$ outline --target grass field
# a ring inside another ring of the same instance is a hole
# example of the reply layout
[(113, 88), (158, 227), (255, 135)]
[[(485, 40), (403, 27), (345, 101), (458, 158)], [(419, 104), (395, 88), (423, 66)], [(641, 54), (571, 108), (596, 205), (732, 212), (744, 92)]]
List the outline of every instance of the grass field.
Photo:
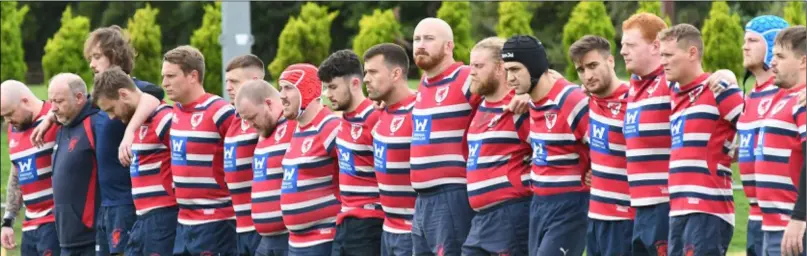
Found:
[[(736, 223), (734, 235), (732, 239), (730, 250), (730, 255), (744, 255), (746, 236), (746, 228), (748, 208), (748, 203), (744, 193), (740, 190), (735, 190), (734, 197), (736, 208)], [(7, 145), (7, 128), (2, 125), (2, 136), (0, 136), (0, 143), (2, 150), (0, 150), (0, 182), (0, 202), (6, 202), (6, 184), (7, 178), (11, 169), (10, 164)], [(45, 86), (31, 86), (32, 91), (39, 97), (43, 99), (47, 98), (47, 90)], [(15, 226), (15, 234), (17, 238), (17, 244), (20, 245), (21, 229), (20, 230), (22, 215), (21, 213)], [(417, 88), (418, 80), (409, 80), (410, 88)], [(8, 256), (15, 256), (19, 255), (19, 249), (8, 251)], [(735, 182), (739, 184), (739, 173), (734, 166)], [(323, 97), (323, 102), (328, 105), (327, 98)]]

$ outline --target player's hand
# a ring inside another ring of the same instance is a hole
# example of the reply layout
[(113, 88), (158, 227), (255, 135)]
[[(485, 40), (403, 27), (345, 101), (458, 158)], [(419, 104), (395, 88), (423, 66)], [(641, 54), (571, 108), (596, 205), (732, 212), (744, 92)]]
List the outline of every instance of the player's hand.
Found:
[(2, 227), (2, 230), (0, 235), (0, 239), (2, 243), (2, 247), (9, 250), (14, 249), (16, 248), (16, 244), (14, 238), (14, 230), (10, 227)]
[(44, 136), (47, 131), (53, 123), (52, 122), (49, 118), (43, 118), (41, 122), (35, 127), (30, 137), (30, 140), (31, 144), (37, 147), (40, 147), (44, 145)]
[(378, 110), (383, 110), (386, 106), (385, 102), (381, 101), (373, 101), (375, 109)]
[(123, 138), (118, 149), (118, 154), (119, 160), (122, 166), (127, 167), (131, 164), (131, 159), (133, 156), (131, 149), (131, 147), (134, 137), (133, 133), (126, 133)]
[(715, 94), (720, 94), (727, 89), (722, 85), (721, 86), (721, 81), (731, 84), (738, 84), (735, 76), (732, 71), (726, 70), (718, 70), (707, 78), (706, 82), (706, 86), (708, 86), (711, 91)]
[(504, 107), (504, 111), (507, 112), (512, 112), (516, 114), (523, 114), (528, 113), (529, 109), (529, 103), (530, 99), (529, 94), (524, 94), (522, 95), (518, 95), (513, 98), (508, 105)]
[(591, 187), (591, 184), (592, 172), (590, 169), (586, 174), (585, 178), (585, 182), (584, 180), (586, 186)]
[(781, 249), (782, 255), (789, 256), (794, 256), (803, 255), (804, 250), (802, 241), (803, 241), (807, 224), (805, 221), (791, 220), (788, 224), (784, 233), (781, 243)]

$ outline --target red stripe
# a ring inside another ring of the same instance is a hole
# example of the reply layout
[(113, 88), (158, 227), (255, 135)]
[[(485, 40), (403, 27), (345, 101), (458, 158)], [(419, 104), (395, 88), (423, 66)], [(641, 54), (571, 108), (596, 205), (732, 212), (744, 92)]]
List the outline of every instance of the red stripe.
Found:
[(91, 123), (91, 118), (86, 118), (83, 123), (85, 129), (84, 129), (91, 147), (93, 150), (92, 170), (88, 187), (88, 191), (86, 195), (84, 211), (83, 210), (82, 222), (89, 228), (93, 228), (95, 213), (95, 201), (97, 178), (97, 163), (95, 157), (95, 151), (94, 134)]
[(91, 118), (85, 118), (83, 124), (84, 124), (85, 132), (87, 136), (89, 142), (92, 149), (95, 150), (94, 135), (94, 131), (93, 133), (91, 122)]

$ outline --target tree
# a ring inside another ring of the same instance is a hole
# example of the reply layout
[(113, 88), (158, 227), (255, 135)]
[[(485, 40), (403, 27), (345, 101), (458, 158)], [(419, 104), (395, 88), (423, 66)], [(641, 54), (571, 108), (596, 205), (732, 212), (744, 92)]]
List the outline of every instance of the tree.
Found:
[(370, 15), (364, 15), (359, 22), (359, 34), (353, 39), (353, 50), (356, 54), (361, 56), (367, 50), (376, 44), (394, 42), (395, 39), (401, 36), (401, 26), (397, 20), (396, 20), (392, 10), (390, 9), (383, 11), (377, 9)]
[(221, 34), (221, 24), (222, 20), (221, 15), (221, 1), (214, 4), (209, 4), (204, 7), (205, 13), (203, 17), (202, 24), (198, 29), (193, 32), (190, 41), (191, 45), (199, 50), (204, 56), (205, 62), (204, 87), (206, 92), (213, 94), (222, 95), (222, 86), (223, 82), (222, 77), (222, 63), (221, 46), (219, 42), (219, 37)]
[(287, 66), (297, 63), (308, 63), (314, 65), (318, 65), (330, 54), (331, 38), (330, 31), (332, 22), (338, 15), (338, 11), (330, 12), (329, 14), (327, 7), (319, 5), (315, 3), (306, 3), (301, 9), (299, 17), (291, 17), (280, 34), (277, 54), (274, 59), (269, 65), (268, 69), (273, 79), (278, 78), (280, 74)]
[(740, 22), (740, 18), (736, 13), (729, 15), (730, 10), (728, 4), (724, 1), (717, 1), (712, 3), (712, 7), (701, 31), (704, 44), (703, 63), (703, 68), (707, 71), (715, 71), (719, 69), (728, 69), (732, 71), (736, 74), (740, 74), (743, 70), (742, 63), (742, 45), (744, 34), (744, 30)]
[(577, 40), (586, 35), (593, 35), (600, 36), (610, 41), (612, 54), (615, 54), (616, 45), (614, 41), (615, 34), (615, 30), (603, 2), (587, 2), (579, 2), (574, 8), (568, 21), (563, 29), (563, 34), (562, 43), (567, 62), (565, 73), (567, 79), (574, 81), (578, 79), (573, 62), (568, 54), (569, 47)]
[(801, 25), (805, 25), (805, 9), (803, 1), (792, 1), (787, 3), (784, 9), (784, 19), (792, 26)]
[(27, 66), (24, 60), (24, 50), (22, 42), (22, 37), (21, 26), (26, 15), (29, 10), (28, 6), (24, 6), (20, 9), (17, 8), (18, 2), (0, 2), (0, 32), (0, 60), (0, 81), (4, 81), (10, 79), (24, 81), (27, 70)]
[(662, 10), (661, 2), (659, 1), (638, 1), (639, 7), (636, 12), (637, 14), (640, 13), (644, 12), (653, 14), (659, 17), (663, 17), (664, 20), (668, 27), (672, 25), (671, 24), (670, 18), (663, 13)]
[(155, 83), (159, 83), (161, 75), (162, 52), (161, 31), (160, 26), (156, 23), (156, 19), (159, 13), (159, 9), (153, 8), (148, 3), (145, 7), (137, 10), (132, 18), (128, 19), (127, 30), (131, 37), (131, 42), (136, 52), (135, 63), (135, 68), (132, 73), (132, 75), (141, 79)]
[(443, 1), (441, 6), (437, 13), (437, 17), (447, 22), (452, 28), (454, 39), (454, 46), (453, 54), (455, 59), (464, 63), (469, 63), (470, 51), (475, 43), (471, 36), (471, 24), (470, 20), (471, 12), (471, 7), (469, 1)]
[(497, 25), (496, 30), (498, 37), (505, 38), (505, 39), (516, 35), (534, 35), (532, 28), (530, 27), (530, 23), (533, 17), (532, 13), (528, 11), (527, 7), (528, 3), (526, 2), (516, 2), (509, 1), (505, 2), (500, 2), (498, 10), (499, 16), (499, 21)]
[(84, 41), (88, 38), (90, 26), (90, 22), (88, 18), (81, 16), (73, 16), (71, 7), (67, 7), (64, 11), (61, 18), (61, 26), (54, 36), (47, 41), (42, 59), (42, 65), (45, 78), (49, 78), (59, 73), (65, 72), (74, 73), (80, 76), (90, 86), (93, 78), (89, 65), (84, 58), (83, 51)]

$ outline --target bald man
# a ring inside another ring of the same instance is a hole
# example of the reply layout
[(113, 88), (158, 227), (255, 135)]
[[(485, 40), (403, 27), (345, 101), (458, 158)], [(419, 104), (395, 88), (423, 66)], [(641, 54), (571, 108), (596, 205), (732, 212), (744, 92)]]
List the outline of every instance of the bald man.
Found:
[(22, 229), (23, 235), (20, 251), (22, 255), (60, 255), (60, 250), (55, 228), (55, 218), (53, 212), (54, 205), (51, 178), (51, 157), (58, 127), (51, 127), (44, 135), (45, 145), (41, 147), (36, 147), (27, 140), (36, 124), (45, 117), (51, 106), (37, 98), (26, 85), (18, 81), (8, 80), (0, 84), (0, 114), (9, 125), (8, 135), (9, 142), (8, 147), (12, 168), (8, 179), (6, 212), (2, 221), (2, 233), (0, 237), (3, 247), (10, 250), (16, 249), (13, 226), (14, 219), (24, 204), (26, 209)]

